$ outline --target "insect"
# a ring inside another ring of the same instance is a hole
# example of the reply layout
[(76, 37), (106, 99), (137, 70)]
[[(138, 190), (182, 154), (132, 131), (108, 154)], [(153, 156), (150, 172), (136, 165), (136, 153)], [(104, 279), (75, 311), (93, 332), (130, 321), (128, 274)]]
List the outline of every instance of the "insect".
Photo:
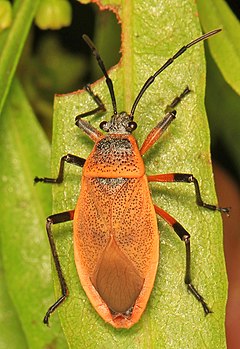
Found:
[(148, 182), (182, 182), (194, 185), (196, 200), (197, 205), (210, 210), (228, 213), (229, 209), (205, 203), (202, 199), (198, 182), (192, 174), (180, 173), (146, 175), (142, 157), (155, 143), (176, 117), (176, 112), (175, 108), (190, 91), (188, 87), (169, 105), (170, 110), (164, 117), (150, 132), (140, 148), (132, 134), (137, 125), (134, 119), (135, 110), (142, 96), (158, 75), (176, 59), (192, 46), (218, 33), (220, 28), (203, 35), (184, 46), (145, 82), (134, 102), (130, 113), (117, 111), (117, 107), (113, 85), (102, 60), (95, 46), (88, 36), (83, 34), (83, 38), (93, 53), (105, 77), (111, 98), (113, 110), (113, 114), (110, 121), (104, 121), (100, 123), (100, 129), (108, 134), (105, 135), (83, 118), (106, 110), (104, 104), (88, 85), (86, 90), (97, 104), (95, 109), (76, 116), (75, 121), (76, 125), (88, 135), (95, 144), (88, 158), (84, 159), (76, 155), (68, 154), (62, 157), (57, 178), (43, 178), (35, 177), (35, 183), (40, 182), (56, 184), (62, 183), (64, 178), (64, 166), (66, 162), (83, 168), (81, 189), (75, 210), (63, 212), (51, 215), (47, 218), (46, 227), (52, 254), (60, 283), (62, 295), (47, 311), (43, 323), (48, 324), (50, 315), (67, 298), (68, 290), (58, 256), (52, 232), (52, 225), (73, 220), (73, 232), (75, 263), (81, 283), (90, 301), (100, 316), (115, 328), (131, 328), (140, 318), (145, 309), (154, 284), (159, 258), (159, 237), (156, 214), (163, 218), (173, 229), (186, 246), (186, 271), (184, 281), (189, 291), (201, 304), (206, 315), (212, 311), (192, 283), (190, 271), (190, 234), (169, 214), (152, 202)]

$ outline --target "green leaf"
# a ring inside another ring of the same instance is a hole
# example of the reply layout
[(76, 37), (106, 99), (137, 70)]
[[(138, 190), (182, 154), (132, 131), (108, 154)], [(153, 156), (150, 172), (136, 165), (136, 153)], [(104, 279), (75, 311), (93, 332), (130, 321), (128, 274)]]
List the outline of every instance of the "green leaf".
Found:
[(217, 28), (219, 27), (223, 29), (222, 35), (220, 36), (214, 41), (209, 42), (210, 51), (222, 74), (227, 83), (240, 95), (240, 75), (236, 72), (240, 72), (240, 24), (238, 19), (237, 19), (224, 0), (220, 0), (216, 1), (212, 0), (204, 1), (206, 0), (200, 0), (197, 2), (200, 15), (201, 23), (205, 31), (209, 31), (213, 28)]
[[(185, 184), (156, 184), (151, 185), (154, 202), (174, 216), (191, 233), (192, 251), (192, 273), (193, 283), (204, 297), (214, 313), (206, 317), (200, 304), (188, 293), (184, 284), (185, 260), (185, 246), (165, 222), (159, 219), (160, 241), (160, 262), (154, 287), (147, 308), (139, 322), (129, 330), (116, 330), (101, 319), (91, 305), (80, 284), (74, 263), (71, 222), (54, 226), (53, 230), (60, 259), (69, 289), (69, 297), (59, 309), (59, 314), (66, 337), (71, 348), (166, 348), (225, 348), (225, 337), (224, 320), (227, 289), (225, 267), (223, 254), (221, 218), (219, 213), (205, 210), (196, 206), (193, 186)], [(143, 96), (137, 108), (135, 118), (138, 123), (138, 128), (135, 133), (140, 145), (152, 127), (163, 118), (165, 107), (188, 85), (192, 91), (177, 108), (177, 119), (162, 138), (144, 157), (147, 173), (152, 174), (172, 172), (193, 173), (199, 180), (203, 197), (206, 202), (216, 204), (209, 149), (209, 132), (204, 107), (205, 69), (202, 43), (192, 48), (157, 78), (155, 82)], [(130, 111), (133, 101), (146, 79), (183, 46), (201, 34), (195, 4), (191, 1), (165, 1), (160, 2), (132, 1), (125, 2), (121, 5), (102, 1), (102, 5), (113, 7), (118, 13), (122, 27), (122, 55), (121, 64), (111, 70), (119, 111), (124, 110)], [(55, 100), (52, 170), (52, 176), (57, 176), (60, 156), (70, 153), (87, 158), (94, 144), (73, 124), (76, 115), (96, 107), (94, 103), (87, 93), (77, 92), (68, 95), (57, 96)], [(81, 169), (66, 165), (64, 184), (53, 187), (54, 199), (54, 213), (74, 209), (79, 193), (79, 184)], [(109, 94), (105, 82), (102, 80), (93, 85), (93, 89), (102, 99), (108, 111), (105, 115), (88, 118), (96, 128), (102, 120), (109, 120), (112, 110)], [(60, 296), (59, 283), (55, 272), (56, 298)], [(50, 320), (53, 328), (55, 325), (55, 313)]]
[(25, 41), (30, 29), (31, 24), (40, 0), (25, 0), (21, 1), (17, 0), (19, 1), (15, 1), (13, 10), (14, 16), (12, 25), (10, 29), (3, 32), (0, 38), (0, 49), (1, 53), (0, 58), (0, 116), (14, 76), (16, 69)]
[(0, 348), (3, 349), (7, 348), (16, 349), (26, 348), (27, 346), (26, 340), (16, 311), (10, 297), (6, 283), (2, 259), (2, 253), (0, 259), (0, 281), (1, 285), (0, 290), (0, 323), (1, 329), (0, 344)]
[(240, 110), (240, 96), (234, 92), (224, 79), (210, 55), (207, 55), (208, 68), (206, 98), (206, 103), (209, 121), (212, 137), (212, 142), (216, 147), (219, 141), (225, 148), (228, 154), (227, 161), (231, 160), (237, 172), (238, 176), (240, 176), (240, 124), (239, 120)]
[(38, 187), (33, 186), (33, 178), (42, 171), (48, 174), (50, 151), (49, 145), (27, 101), (19, 83), (15, 80), (9, 94), (2, 114), (0, 139), (1, 143), (0, 164), (1, 173), (0, 188), (1, 199), (0, 204), (1, 226), (1, 260), (2, 264), (1, 271), (1, 326), (0, 345), (1, 349), (9, 348), (14, 349), (29, 348), (33, 349), (52, 348), (66, 348), (65, 342), (58, 324), (51, 330), (42, 324), (42, 320), (48, 305), (51, 301), (52, 285), (50, 273), (51, 268), (48, 244), (44, 224), (45, 218), (51, 211), (51, 203), (50, 188), (46, 186)]
[(211, 1), (199, 1), (198, 2), (198, 7), (200, 14), (201, 23), (205, 31), (217, 26), (223, 28), (222, 34), (215, 40), (207, 42), (213, 58), (208, 55), (208, 81), (206, 97), (206, 102), (211, 130), (215, 140), (221, 142), (228, 151), (228, 155), (235, 167), (239, 176), (240, 172), (240, 125), (239, 121), (240, 103), (240, 78), (238, 73), (240, 69), (240, 25), (238, 20), (231, 11), (225, 2), (221, 0), (217, 2)]

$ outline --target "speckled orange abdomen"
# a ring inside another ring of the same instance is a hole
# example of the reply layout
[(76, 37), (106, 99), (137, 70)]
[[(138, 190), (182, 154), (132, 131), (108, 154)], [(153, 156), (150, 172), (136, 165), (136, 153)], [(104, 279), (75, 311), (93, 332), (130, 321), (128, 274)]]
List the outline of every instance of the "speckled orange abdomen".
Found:
[(81, 283), (88, 297), (100, 316), (115, 327), (121, 327), (128, 328), (138, 321), (146, 306), (154, 283), (158, 262), (159, 239), (156, 216), (149, 191), (148, 182), (144, 172), (144, 165), (135, 140), (132, 136), (124, 135), (119, 136), (111, 135), (100, 140), (95, 146), (84, 166), (81, 190), (74, 216), (74, 240), (75, 260)]

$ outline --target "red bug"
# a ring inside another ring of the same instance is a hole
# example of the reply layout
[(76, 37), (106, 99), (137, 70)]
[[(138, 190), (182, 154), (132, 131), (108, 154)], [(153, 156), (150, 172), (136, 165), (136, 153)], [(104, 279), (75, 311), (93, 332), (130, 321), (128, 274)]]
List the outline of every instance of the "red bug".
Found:
[(186, 251), (186, 266), (185, 283), (188, 289), (202, 305), (206, 315), (211, 312), (207, 304), (191, 282), (190, 269), (190, 235), (181, 224), (166, 212), (152, 203), (148, 182), (181, 182), (194, 184), (197, 205), (210, 210), (228, 213), (229, 208), (222, 208), (203, 202), (200, 192), (198, 181), (192, 174), (180, 173), (146, 175), (142, 157), (158, 139), (176, 117), (175, 106), (191, 91), (188, 87), (171, 103), (165, 116), (149, 133), (140, 149), (132, 135), (138, 124), (133, 120), (136, 107), (143, 94), (153, 82), (155, 78), (177, 58), (193, 45), (221, 31), (217, 29), (205, 34), (184, 46), (145, 82), (134, 102), (130, 114), (124, 112), (118, 113), (112, 81), (109, 77), (99, 53), (91, 40), (85, 34), (83, 37), (95, 56), (106, 79), (112, 102), (113, 114), (109, 122), (105, 121), (101, 122), (100, 128), (109, 134), (105, 135), (82, 118), (105, 110), (104, 105), (99, 97), (93, 93), (89, 85), (85, 88), (97, 105), (96, 109), (79, 115), (75, 119), (76, 125), (86, 133), (95, 143), (94, 147), (87, 160), (69, 153), (61, 158), (58, 178), (35, 178), (35, 182), (54, 183), (62, 183), (64, 175), (64, 162), (70, 163), (83, 168), (81, 190), (75, 210), (51, 215), (47, 219), (46, 227), (53, 257), (63, 294), (48, 310), (44, 318), (44, 323), (48, 324), (50, 314), (64, 301), (68, 294), (67, 284), (63, 275), (51, 229), (52, 224), (74, 220), (74, 250), (76, 266), (82, 286), (95, 309), (104, 320), (116, 328), (130, 328), (139, 320), (146, 306), (152, 290), (158, 265), (159, 253), (159, 240), (156, 213), (169, 223), (180, 238), (185, 243)]

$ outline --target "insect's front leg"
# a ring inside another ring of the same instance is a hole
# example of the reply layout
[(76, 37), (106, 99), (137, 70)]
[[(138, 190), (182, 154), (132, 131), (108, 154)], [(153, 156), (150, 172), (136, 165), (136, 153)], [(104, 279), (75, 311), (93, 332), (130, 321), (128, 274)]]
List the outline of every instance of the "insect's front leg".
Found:
[(106, 111), (106, 109), (103, 103), (99, 97), (95, 94), (93, 92), (91, 89), (90, 84), (85, 87), (86, 90), (90, 95), (96, 103), (98, 107), (88, 112), (83, 113), (76, 116), (75, 119), (75, 124), (81, 129), (95, 142), (103, 135), (101, 132), (94, 127), (87, 121), (83, 120), (84, 117), (98, 113), (102, 111)]
[(170, 105), (168, 105), (165, 111), (167, 113), (163, 119), (152, 129), (146, 138), (140, 150), (141, 155), (143, 155), (156, 143), (163, 133), (169, 126), (175, 118), (176, 116), (176, 110), (173, 109), (181, 102), (181, 101), (187, 94), (191, 92), (189, 88), (187, 86), (182, 93), (174, 99)]
[(87, 116), (93, 115), (98, 113), (106, 111), (106, 109), (102, 101), (98, 95), (94, 94), (94, 93), (92, 90), (90, 85), (86, 85), (85, 88), (85, 89), (89, 94), (95, 102), (97, 105), (98, 106), (94, 109), (93, 109), (90, 111), (80, 114), (77, 117), (76, 115), (75, 121), (76, 121)]
[(187, 85), (186, 87), (180, 95), (174, 98), (174, 100), (170, 103), (172, 104), (167, 105), (166, 109), (165, 110), (166, 113), (169, 112), (175, 108), (182, 100), (182, 99), (186, 97), (186, 95), (190, 93), (191, 91)]

